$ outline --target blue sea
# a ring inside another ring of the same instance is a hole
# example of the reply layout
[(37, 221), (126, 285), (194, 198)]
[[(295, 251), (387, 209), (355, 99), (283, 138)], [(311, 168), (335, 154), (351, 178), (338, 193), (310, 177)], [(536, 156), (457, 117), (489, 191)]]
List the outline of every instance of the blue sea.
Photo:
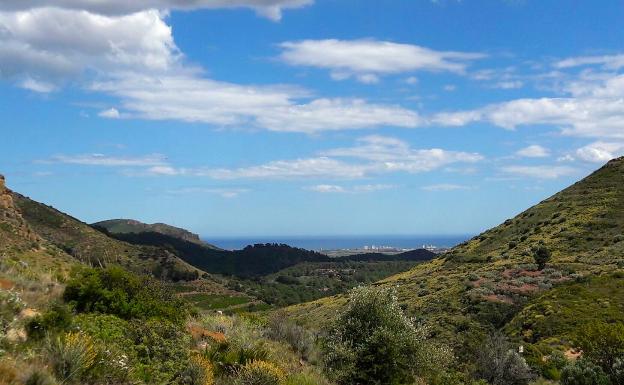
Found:
[(373, 235), (371, 236), (307, 236), (303, 237), (285, 236), (232, 237), (202, 238), (206, 242), (213, 244), (221, 248), (229, 250), (241, 249), (248, 245), (260, 243), (283, 243), (294, 247), (298, 247), (310, 250), (357, 249), (366, 246), (388, 246), (398, 248), (419, 248), (425, 245), (432, 245), (438, 247), (452, 247), (472, 237), (472, 235), (443, 235), (445, 236), (433, 235), (400, 236), (392, 235), (387, 236), (381, 235)]

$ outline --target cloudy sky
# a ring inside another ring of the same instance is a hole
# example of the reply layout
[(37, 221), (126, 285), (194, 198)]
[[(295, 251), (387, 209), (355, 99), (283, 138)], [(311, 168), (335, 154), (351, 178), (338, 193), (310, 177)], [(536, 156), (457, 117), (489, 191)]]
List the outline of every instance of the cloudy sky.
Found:
[(245, 235), (458, 234), (475, 233), (508, 218), (591, 172), (613, 157), (624, 155), (624, 5), (621, 1), (495, 0), (456, 1), (452, 0), (107, 0), (7, 0), (0, 2), (0, 98), (1, 136), (0, 169), (12, 188), (87, 221), (119, 217), (171, 223), (210, 237)]

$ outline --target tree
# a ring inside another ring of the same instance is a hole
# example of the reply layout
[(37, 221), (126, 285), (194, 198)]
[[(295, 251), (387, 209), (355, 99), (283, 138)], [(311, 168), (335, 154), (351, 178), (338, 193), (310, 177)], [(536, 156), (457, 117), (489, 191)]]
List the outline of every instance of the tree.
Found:
[(575, 362), (566, 366), (563, 370), (561, 376), (561, 385), (609, 385), (609, 380), (608, 378), (600, 367), (585, 359), (580, 359)]
[(338, 317), (329, 330), (322, 344), (324, 352), (324, 364), (330, 375), (340, 385), (392, 385), (413, 382), (417, 376), (424, 377), (435, 375), (451, 358), (450, 351), (429, 341), (426, 328), (420, 327), (404, 314), (392, 290), (366, 287), (361, 287), (352, 290), (345, 310)]
[(523, 357), (516, 352), (503, 334), (496, 332), (488, 337), (477, 355), (476, 364), (477, 370), (475, 374), (477, 378), (485, 380), (490, 384), (495, 385), (526, 385), (532, 378), (529, 368)]
[(543, 270), (545, 267), (547, 262), (551, 259), (552, 255), (549, 249), (545, 246), (540, 246), (535, 250), (534, 257), (535, 262), (538, 266), (538, 270)]

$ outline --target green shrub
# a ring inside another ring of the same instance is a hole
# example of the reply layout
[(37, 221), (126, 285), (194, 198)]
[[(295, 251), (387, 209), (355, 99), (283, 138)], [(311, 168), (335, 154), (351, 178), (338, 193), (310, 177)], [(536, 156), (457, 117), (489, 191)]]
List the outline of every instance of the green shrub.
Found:
[(578, 335), (577, 340), (578, 347), (583, 351), (584, 358), (601, 367), (603, 371), (613, 378), (615, 374), (614, 369), (616, 361), (624, 358), (624, 324), (620, 323), (609, 324), (602, 322), (594, 322), (581, 330)]
[(183, 372), (189, 361), (190, 336), (186, 332), (182, 326), (169, 321), (151, 319), (146, 321), (138, 320), (131, 321), (128, 334), (131, 344), (132, 354), (135, 358), (133, 375), (140, 380), (150, 384), (170, 383)]
[(109, 267), (105, 269), (83, 269), (76, 272), (67, 284), (63, 297), (65, 301), (73, 304), (78, 312), (96, 312), (116, 315), (124, 319), (140, 319), (157, 318), (178, 323), (182, 322), (189, 316), (190, 308), (187, 302), (180, 299), (168, 288), (160, 282), (145, 276), (136, 275), (118, 267)]
[(69, 330), (72, 324), (72, 313), (70, 309), (67, 305), (57, 303), (53, 303), (49, 309), (42, 314), (32, 318), (32, 319), (27, 322), (26, 327), (29, 338), (39, 339), (43, 337), (47, 334)]
[(561, 385), (609, 385), (609, 380), (607, 376), (600, 367), (585, 359), (580, 359), (564, 368), (561, 374)]
[(551, 259), (552, 255), (549, 249), (545, 246), (539, 246), (535, 251), (533, 257), (537, 265), (539, 270), (543, 270), (550, 259)]
[(285, 380), (285, 374), (282, 369), (270, 362), (255, 360), (257, 361), (252, 361), (243, 366), (237, 373), (235, 383), (237, 385), (281, 385)]
[(338, 316), (323, 341), (324, 364), (330, 375), (338, 384), (389, 384), (408, 383), (415, 380), (415, 376), (428, 376), (438, 371), (440, 366), (450, 360), (450, 352), (446, 349), (435, 345), (427, 340), (427, 330), (418, 326), (404, 314), (393, 291), (362, 286), (351, 291), (346, 309)]

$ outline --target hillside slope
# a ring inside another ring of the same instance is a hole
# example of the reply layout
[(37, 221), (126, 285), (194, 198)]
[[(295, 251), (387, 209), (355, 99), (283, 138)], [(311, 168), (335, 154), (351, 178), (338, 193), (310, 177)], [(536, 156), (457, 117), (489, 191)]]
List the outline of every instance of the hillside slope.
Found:
[[(606, 286), (610, 290), (598, 290), (592, 301), (609, 301), (620, 304), (624, 298), (624, 286), (609, 282), (620, 279), (618, 274), (610, 274), (624, 264), (624, 163), (624, 157), (610, 162), (589, 176), (502, 224), (472, 239), (433, 261), (421, 264), (406, 272), (390, 277), (374, 284), (380, 286), (390, 286), (396, 289), (399, 300), (404, 303), (410, 314), (430, 325), (436, 335), (443, 339), (454, 340), (461, 348), (461, 338), (477, 331), (508, 326), (509, 333), (530, 343), (540, 344), (547, 341), (565, 344), (565, 336), (571, 333), (568, 329), (550, 327), (538, 337), (531, 333), (523, 315), (523, 309), (555, 289), (600, 276), (608, 282), (599, 281), (602, 287)], [(289, 307), (288, 311), (303, 322), (313, 325), (329, 321), (345, 301), (343, 295)], [(533, 249), (543, 245), (552, 250), (553, 256), (546, 269), (538, 270), (532, 259)], [(562, 307), (564, 311), (574, 312), (574, 302), (556, 295), (547, 302), (550, 308)], [(527, 307), (527, 317), (542, 318), (545, 307), (535, 306)], [(596, 320), (600, 313), (581, 318), (575, 329)], [(550, 322), (558, 322), (556, 318), (549, 318)]]
[(2, 188), (2, 209), (0, 227), (5, 235), (0, 241), (0, 250), (8, 248), (14, 250), (15, 254), (43, 248), (57, 255), (71, 256), (77, 261), (100, 267), (112, 263), (124, 266), (134, 271), (153, 274), (159, 277), (173, 280), (197, 278), (200, 273), (197, 269), (187, 264), (168, 251), (152, 247), (135, 246), (109, 237), (77, 219), (48, 206), (30, 199), (5, 187), (3, 179)]

